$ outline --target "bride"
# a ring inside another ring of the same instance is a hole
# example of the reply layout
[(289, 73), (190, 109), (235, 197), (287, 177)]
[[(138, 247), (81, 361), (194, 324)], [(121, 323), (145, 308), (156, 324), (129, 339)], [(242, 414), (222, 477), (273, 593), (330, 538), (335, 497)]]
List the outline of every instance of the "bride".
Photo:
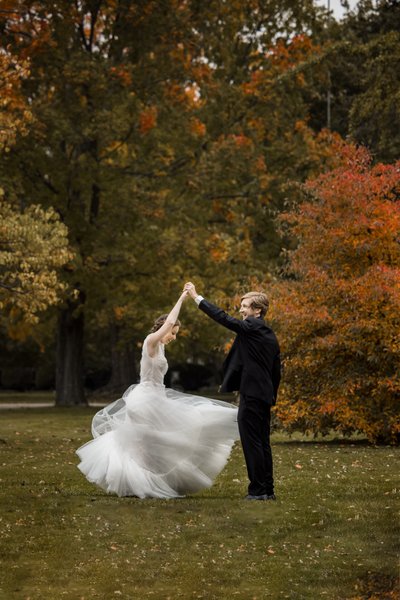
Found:
[(180, 392), (165, 388), (163, 380), (168, 368), (164, 352), (165, 346), (176, 339), (180, 326), (178, 315), (188, 291), (184, 291), (170, 313), (158, 318), (143, 344), (140, 368), (140, 383), (129, 388), (120, 399), (99, 411), (94, 417), (92, 424), (93, 439), (79, 448), (76, 452), (81, 461), (78, 467), (89, 481), (96, 484), (106, 491), (122, 496), (135, 496), (141, 498), (169, 498), (180, 497), (211, 486), (215, 478), (225, 465), (235, 440), (239, 438), (237, 423), (237, 408), (227, 403)]

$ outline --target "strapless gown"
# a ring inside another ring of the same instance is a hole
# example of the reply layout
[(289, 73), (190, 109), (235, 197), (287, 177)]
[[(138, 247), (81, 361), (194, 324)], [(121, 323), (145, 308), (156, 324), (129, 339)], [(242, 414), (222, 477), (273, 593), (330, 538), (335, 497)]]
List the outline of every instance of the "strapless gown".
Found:
[(140, 383), (129, 388), (120, 399), (100, 410), (94, 417), (92, 424), (93, 439), (82, 446), (76, 451), (81, 461), (78, 467), (88, 480), (108, 492), (123, 496), (135, 496), (141, 498), (168, 498), (181, 497), (209, 487), (225, 465), (234, 443), (239, 437), (237, 421), (237, 408), (225, 402), (179, 392), (165, 387), (163, 381), (168, 368), (163, 344), (159, 344), (157, 353), (153, 358), (147, 353), (147, 338), (143, 345), (140, 373)]

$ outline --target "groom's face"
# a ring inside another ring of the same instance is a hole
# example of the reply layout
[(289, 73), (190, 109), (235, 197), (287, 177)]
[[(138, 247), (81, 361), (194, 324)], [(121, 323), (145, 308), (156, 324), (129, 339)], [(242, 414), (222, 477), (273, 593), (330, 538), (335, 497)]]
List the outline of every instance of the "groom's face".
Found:
[(259, 317), (260, 315), (261, 309), (258, 308), (256, 309), (251, 308), (251, 300), (246, 298), (242, 300), (240, 310), (239, 308), (239, 312), (241, 315), (243, 320), (247, 318), (248, 317)]

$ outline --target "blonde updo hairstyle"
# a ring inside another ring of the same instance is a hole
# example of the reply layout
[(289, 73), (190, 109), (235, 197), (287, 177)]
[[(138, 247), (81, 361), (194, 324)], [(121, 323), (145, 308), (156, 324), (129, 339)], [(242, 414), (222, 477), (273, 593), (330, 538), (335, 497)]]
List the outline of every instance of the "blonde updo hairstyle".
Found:
[(260, 317), (264, 317), (268, 311), (269, 305), (269, 301), (267, 296), (265, 293), (261, 292), (252, 291), (245, 294), (240, 300), (247, 299), (251, 300), (250, 304), (250, 308), (254, 310), (260, 309)]
[[(163, 314), (156, 319), (149, 333), (153, 333), (157, 331), (163, 326), (167, 319), (168, 315), (169, 314)], [(181, 323), (178, 319), (175, 323), (174, 327), (176, 326), (181, 327)]]

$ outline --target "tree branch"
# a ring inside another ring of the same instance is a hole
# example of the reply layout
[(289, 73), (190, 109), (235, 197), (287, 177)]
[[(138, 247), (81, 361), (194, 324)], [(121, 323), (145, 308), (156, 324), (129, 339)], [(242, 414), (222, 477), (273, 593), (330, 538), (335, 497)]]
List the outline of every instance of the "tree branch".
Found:
[(30, 39), (30, 41), (34, 37), (30, 34), (26, 32), (18, 30), (13, 30), (6, 27), (5, 29), (5, 33), (11, 35), (21, 35), (26, 37)]
[(91, 22), (91, 27), (89, 39), (89, 46), (91, 52), (92, 50), (94, 36), (94, 33), (97, 20), (101, 5), (102, 1), (103, 0), (99, 0), (94, 8), (91, 12), (92, 17)]
[(0, 283), (0, 288), (1, 288), (5, 289), (14, 293), (17, 293), (23, 295), (25, 295), (29, 292), (19, 290), (12, 287), (1, 282)]

